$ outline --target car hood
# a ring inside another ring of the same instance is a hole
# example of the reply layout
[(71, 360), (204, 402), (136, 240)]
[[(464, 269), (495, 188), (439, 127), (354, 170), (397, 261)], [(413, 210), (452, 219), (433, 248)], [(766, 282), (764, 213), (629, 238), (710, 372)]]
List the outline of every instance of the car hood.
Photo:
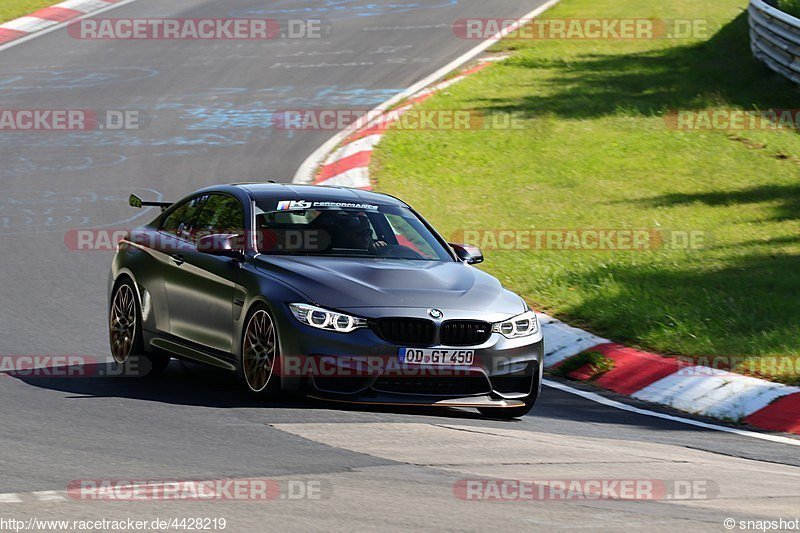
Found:
[(522, 313), (525, 308), (521, 298), (501, 286), (500, 282), (490, 275), (466, 264), (454, 262), (381, 259), (361, 259), (300, 256), (286, 257), (261, 255), (256, 258), (257, 268), (279, 278), (310, 298), (319, 305), (336, 309), (367, 307), (430, 307), (509, 314)]

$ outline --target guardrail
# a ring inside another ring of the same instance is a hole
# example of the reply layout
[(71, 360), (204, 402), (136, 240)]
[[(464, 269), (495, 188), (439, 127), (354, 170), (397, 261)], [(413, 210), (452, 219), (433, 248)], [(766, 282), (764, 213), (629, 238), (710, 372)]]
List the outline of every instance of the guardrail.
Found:
[(750, 30), (751, 48), (754, 57), (776, 72), (796, 83), (800, 84), (800, 20), (766, 3), (762, 0), (751, 0), (748, 10)]

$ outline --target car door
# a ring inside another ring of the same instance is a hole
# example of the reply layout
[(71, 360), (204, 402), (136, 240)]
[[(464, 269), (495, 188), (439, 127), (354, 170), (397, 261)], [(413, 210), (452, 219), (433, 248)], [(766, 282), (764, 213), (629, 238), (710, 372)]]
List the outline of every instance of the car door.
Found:
[(146, 243), (149, 257), (146, 280), (139, 271), (139, 282), (147, 288), (152, 298), (151, 305), (155, 316), (157, 332), (171, 333), (167, 287), (174, 284), (174, 277), (185, 275), (181, 267), (184, 252), (192, 243), (191, 228), (207, 198), (203, 196), (195, 196), (177, 204), (169, 210), (161, 221), (154, 236), (144, 236), (143, 239)]
[(203, 235), (223, 233), (242, 233), (244, 226), (244, 209), (238, 199), (224, 193), (210, 193), (200, 199), (202, 206), (198, 215), (191, 224), (187, 237), (191, 245), (182, 250), (173, 262), (173, 275), (168, 276), (165, 280), (170, 320), (171, 333), (176, 336), (211, 349), (227, 352), (232, 352), (233, 334), (234, 300), (238, 290), (241, 273), (240, 262), (235, 259), (207, 254), (197, 250), (196, 242)]

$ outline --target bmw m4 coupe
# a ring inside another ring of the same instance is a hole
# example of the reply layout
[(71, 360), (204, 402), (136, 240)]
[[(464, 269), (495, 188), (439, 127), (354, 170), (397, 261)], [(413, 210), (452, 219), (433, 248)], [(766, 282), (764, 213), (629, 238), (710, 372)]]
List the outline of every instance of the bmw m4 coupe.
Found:
[(160, 206), (163, 210), (152, 222), (130, 231), (118, 245), (109, 280), (109, 332), (112, 356), (121, 364), (132, 358), (149, 363), (152, 372), (161, 371), (172, 357), (194, 360), (238, 373), (245, 388), (258, 396), (295, 391), (326, 400), (382, 404), (474, 407), (486, 416), (505, 418), (519, 417), (531, 410), (542, 386), (543, 340), (537, 317), (521, 297), (503, 288), (498, 280), (472, 265), (484, 260), (479, 249), (463, 244), (449, 243), (407, 204), (391, 196), (346, 188), (258, 183), (215, 186), (200, 190), (173, 204), (145, 202), (132, 194), (131, 206)]

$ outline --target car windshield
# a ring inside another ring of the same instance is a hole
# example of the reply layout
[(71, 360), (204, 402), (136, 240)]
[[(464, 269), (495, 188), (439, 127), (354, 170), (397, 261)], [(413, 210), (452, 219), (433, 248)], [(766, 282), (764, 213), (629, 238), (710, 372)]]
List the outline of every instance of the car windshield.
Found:
[(410, 260), (449, 261), (453, 260), (443, 246), (412, 211), (404, 207), (361, 204), (340, 204), (329, 202), (283, 201), (275, 205), (274, 201), (256, 203), (256, 230), (258, 251), (265, 254), (296, 255), (310, 255), (363, 258), (367, 257)]

